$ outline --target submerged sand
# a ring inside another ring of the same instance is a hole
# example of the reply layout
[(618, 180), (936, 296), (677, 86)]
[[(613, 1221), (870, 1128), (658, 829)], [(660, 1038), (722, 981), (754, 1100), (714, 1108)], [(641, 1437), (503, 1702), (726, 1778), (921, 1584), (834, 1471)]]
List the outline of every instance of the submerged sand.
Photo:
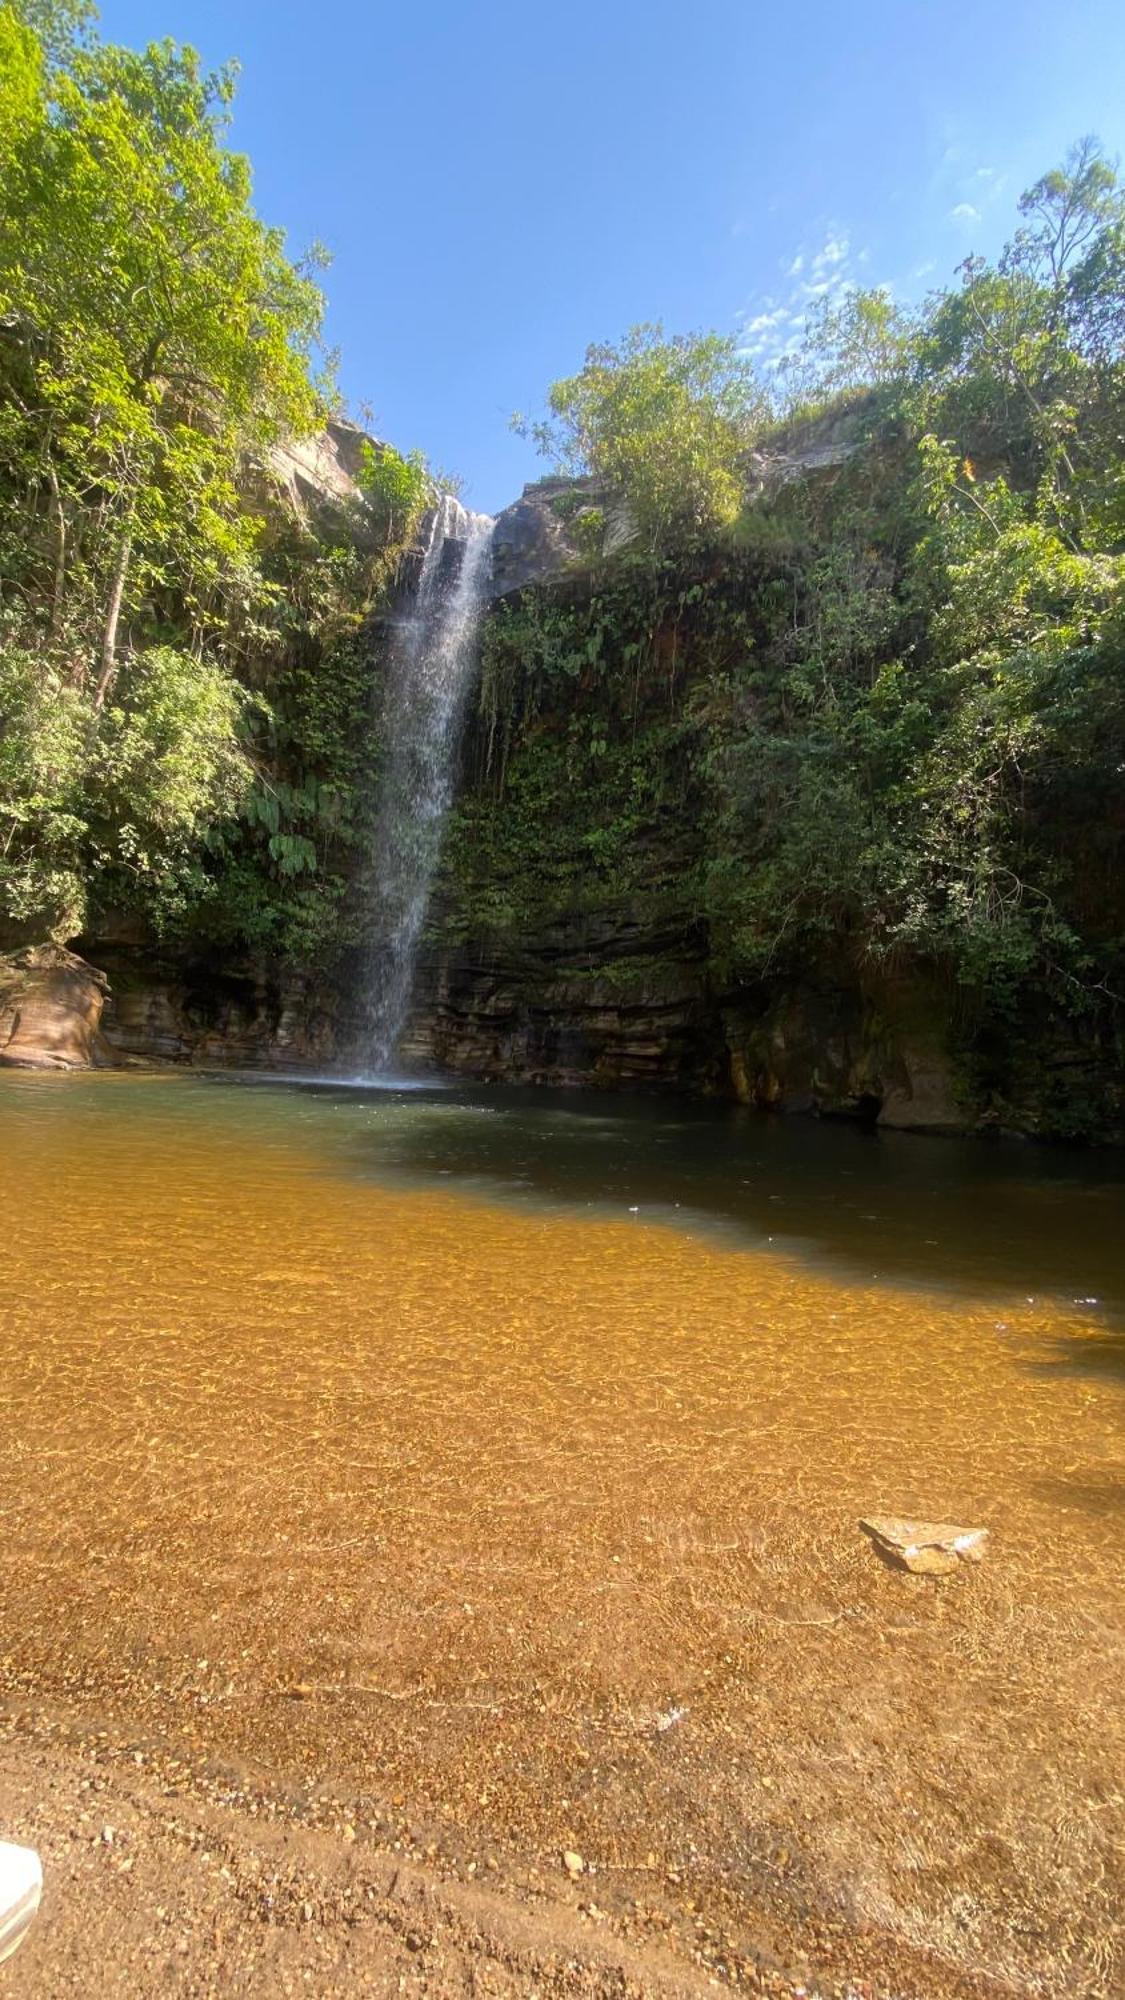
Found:
[[(828, 1995), (1111, 1994), (1120, 1984), (1122, 1787), (1121, 1381), (1113, 1339), (1092, 1309), (861, 1282), (667, 1229), (372, 1185), (319, 1156), (305, 1133), (256, 1142), (231, 1120), (144, 1111), (142, 1078), (105, 1080), (112, 1116), (16, 1118), (0, 1151), (3, 1567), (0, 1577), (0, 1831), (41, 1846), (49, 1885), (33, 1939), (2, 1977), (12, 1994), (277, 1992), (692, 1993), (719, 1985)], [(980, 1523), (992, 1530), (985, 1561), (945, 1578), (914, 1577), (884, 1565), (857, 1523), (872, 1513)]]

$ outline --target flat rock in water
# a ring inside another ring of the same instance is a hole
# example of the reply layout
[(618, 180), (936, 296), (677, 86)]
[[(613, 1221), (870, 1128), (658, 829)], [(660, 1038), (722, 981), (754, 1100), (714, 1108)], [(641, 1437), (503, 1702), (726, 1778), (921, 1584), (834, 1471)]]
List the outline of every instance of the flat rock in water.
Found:
[(980, 1562), (989, 1533), (989, 1529), (887, 1517), (861, 1518), (860, 1525), (874, 1541), (881, 1554), (903, 1567), (917, 1574), (940, 1575), (955, 1570), (960, 1562)]

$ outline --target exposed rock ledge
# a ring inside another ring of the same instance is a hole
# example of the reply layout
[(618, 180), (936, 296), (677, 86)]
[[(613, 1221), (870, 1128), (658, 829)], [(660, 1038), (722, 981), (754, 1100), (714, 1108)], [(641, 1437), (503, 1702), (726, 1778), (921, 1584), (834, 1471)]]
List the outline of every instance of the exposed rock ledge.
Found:
[(358, 481), (366, 449), (383, 450), (382, 444), (349, 421), (331, 418), (323, 431), (306, 440), (294, 440), (272, 452), (272, 468), (294, 512), (302, 516), (321, 507), (362, 505), (363, 497)]
[[(602, 562), (639, 543), (639, 528), (626, 502), (595, 477), (551, 476), (526, 485), (520, 497), (497, 516), (493, 545), (493, 597), (503, 598), (534, 585), (587, 577), (594, 561)], [(748, 453), (744, 466), (746, 496), (749, 500), (771, 499), (792, 482), (816, 479), (839, 469), (864, 447), (868, 434), (870, 399), (860, 397), (851, 408), (777, 429), (766, 443)]]
[[(425, 954), (402, 1056), (410, 1062), (484, 1081), (669, 1092), (738, 1102), (767, 1111), (858, 1119), (885, 1128), (944, 1133), (1074, 1137), (1066, 1107), (1100, 1092), (1104, 1111), (1093, 1138), (1125, 1144), (1125, 1076), (1116, 1047), (1079, 1045), (1064, 1024), (1045, 1017), (1028, 1030), (1029, 1058), (999, 1101), (986, 1090), (969, 1090), (951, 1051), (943, 995), (904, 975), (875, 991), (844, 975), (813, 989), (722, 992), (711, 987), (701, 938), (661, 931), (604, 911), (585, 915), (578, 932), (550, 925), (511, 956), (494, 939)], [(355, 968), (339, 977), (247, 961), (235, 966), (171, 957), (94, 940), (111, 976), (60, 946), (43, 945), (0, 956), (0, 1065), (59, 1070), (136, 1065), (355, 1073), (363, 1040), (354, 1002)]]
[(525, 486), (520, 497), (497, 516), (493, 540), (493, 598), (509, 596), (533, 584), (554, 581), (567, 574), (586, 575), (591, 567), (591, 550), (583, 544), (583, 523), (597, 520), (599, 559), (605, 559), (635, 543), (639, 532), (628, 506), (594, 478), (547, 477)]
[(103, 1007), (110, 986), (106, 975), (59, 945), (43, 944), (0, 956), (0, 1064), (27, 1068), (86, 1069), (95, 1062)]
[[(505, 598), (533, 585), (587, 576), (592, 566), (634, 546), (639, 540), (638, 526), (627, 503), (595, 476), (548, 476), (526, 485), (520, 496), (497, 515), (493, 546), (493, 598)], [(276, 448), (271, 457), (271, 470), (293, 513), (304, 520), (324, 510), (345, 509), (361, 516), (365, 503), (360, 477), (366, 453), (388, 450), (386, 445), (346, 419), (332, 417), (320, 434)], [(826, 474), (847, 462), (865, 444), (869, 399), (859, 398), (852, 407), (778, 429), (768, 442), (748, 453), (743, 469), (748, 499), (772, 498), (789, 483)]]

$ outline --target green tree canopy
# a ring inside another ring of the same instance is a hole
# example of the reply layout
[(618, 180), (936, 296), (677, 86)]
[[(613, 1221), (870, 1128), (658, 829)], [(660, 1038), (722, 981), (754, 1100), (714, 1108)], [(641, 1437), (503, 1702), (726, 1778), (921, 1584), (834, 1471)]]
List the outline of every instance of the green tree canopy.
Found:
[(207, 897), (206, 847), (212, 829), (239, 809), (255, 775), (245, 746), (247, 697), (230, 670), (244, 631), (256, 631), (278, 588), (267, 573), (260, 523), (246, 498), (277, 444), (322, 422), (325, 392), (315, 373), (323, 299), (316, 285), (252, 209), (249, 164), (224, 144), (234, 73), (203, 74), (194, 51), (165, 41), (139, 52), (98, 42), (86, 0), (12, 0), (0, 5), (0, 902), (7, 919), (70, 936), (85, 922), (89, 888), (142, 905), (158, 921)]
[(730, 525), (742, 506), (742, 462), (766, 407), (749, 364), (733, 339), (715, 334), (666, 336), (660, 325), (640, 325), (616, 345), (590, 346), (581, 372), (553, 384), (548, 395), (549, 417), (528, 427), (540, 450), (568, 472), (595, 474), (627, 499), (652, 546)]
[(234, 485), (248, 455), (262, 454), (287, 434), (314, 429), (324, 410), (313, 370), (323, 302), (315, 283), (286, 257), (282, 236), (254, 215), (248, 163), (222, 144), (234, 74), (203, 75), (194, 51), (164, 41), (141, 52), (98, 44), (72, 45), (65, 63), (49, 64), (40, 38), (7, 5), (0, 10), (0, 103), (5, 152), (0, 208), (0, 356), (9, 407), (2, 438), (13, 473), (50, 493), (53, 528), (43, 553), (55, 570), (49, 593), (57, 633), (66, 617), (78, 618), (78, 641), (96, 631), (95, 696), (103, 701), (115, 671), (119, 621), (176, 567), (203, 631), (248, 587), (255, 526), (237, 500)]

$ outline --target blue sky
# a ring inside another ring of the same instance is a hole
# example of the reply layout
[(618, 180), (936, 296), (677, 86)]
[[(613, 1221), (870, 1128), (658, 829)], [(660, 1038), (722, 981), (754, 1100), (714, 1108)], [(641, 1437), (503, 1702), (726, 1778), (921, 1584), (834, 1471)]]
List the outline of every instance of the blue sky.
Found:
[(330, 249), (328, 338), (341, 351), (340, 383), (351, 406), (370, 405), (378, 433), (463, 476), (470, 504), (495, 511), (545, 468), (507, 426), (512, 410), (537, 411), (548, 382), (579, 367), (588, 341), (615, 338), (636, 321), (662, 319), (669, 330), (737, 331), (765, 359), (791, 336), (816, 286), (887, 282), (907, 298), (948, 277), (969, 250), (995, 251), (1011, 230), (1017, 194), (1090, 130), (1115, 154), (1125, 148), (1125, 5), (1113, 0), (785, 0), (437, 0), (104, 0), (102, 34), (136, 44), (165, 34), (193, 43), (210, 63), (235, 55), (243, 64), (233, 141), (252, 156), (259, 212), (287, 230), (294, 250), (318, 236)]

